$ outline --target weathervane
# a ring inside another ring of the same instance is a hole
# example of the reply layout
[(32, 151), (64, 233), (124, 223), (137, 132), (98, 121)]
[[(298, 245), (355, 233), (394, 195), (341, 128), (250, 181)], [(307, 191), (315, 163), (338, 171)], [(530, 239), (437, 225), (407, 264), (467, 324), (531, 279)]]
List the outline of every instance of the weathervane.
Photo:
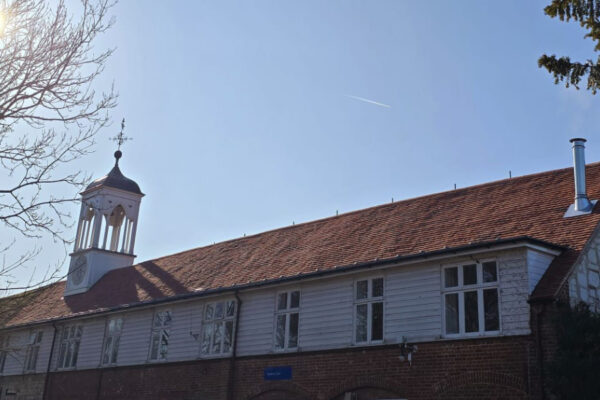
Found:
[(121, 130), (118, 135), (109, 139), (109, 140), (116, 141), (118, 145), (118, 151), (120, 151), (121, 144), (122, 145), (125, 141), (132, 140), (132, 138), (124, 135), (125, 121), (124, 117), (121, 124)]
[(125, 121), (124, 117), (121, 124), (121, 130), (117, 136), (108, 139), (117, 142), (118, 146), (117, 150), (114, 154), (116, 160), (116, 164), (118, 165), (118, 161), (121, 157), (122, 156), (122, 152), (120, 150), (121, 145), (125, 142), (133, 139), (124, 135)]

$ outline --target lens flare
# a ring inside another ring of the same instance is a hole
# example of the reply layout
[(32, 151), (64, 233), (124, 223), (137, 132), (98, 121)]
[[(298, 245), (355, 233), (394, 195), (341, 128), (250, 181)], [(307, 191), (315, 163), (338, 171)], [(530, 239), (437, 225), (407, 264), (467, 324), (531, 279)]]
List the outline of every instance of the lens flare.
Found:
[(6, 13), (1, 9), (0, 10), (0, 35), (2, 35), (4, 31), (6, 25), (7, 19)]

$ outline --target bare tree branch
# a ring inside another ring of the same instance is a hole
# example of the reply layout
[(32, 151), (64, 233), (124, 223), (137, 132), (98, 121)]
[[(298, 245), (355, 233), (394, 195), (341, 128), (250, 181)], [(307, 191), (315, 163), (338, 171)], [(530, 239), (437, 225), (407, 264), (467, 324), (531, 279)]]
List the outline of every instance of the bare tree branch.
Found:
[[(95, 52), (93, 45), (96, 38), (111, 27), (115, 20), (107, 15), (115, 3), (111, 0), (81, 0), (81, 8), (70, 13), (62, 0), (53, 5), (45, 0), (0, 0), (0, 12), (5, 22), (0, 29), (0, 223), (17, 237), (40, 239), (48, 236), (65, 247), (71, 244), (70, 231), (73, 222), (68, 208), (89, 179), (83, 172), (68, 166), (91, 151), (96, 133), (108, 123), (108, 111), (116, 105), (117, 94), (111, 86), (106, 93), (96, 93), (93, 87), (114, 49)], [(37, 287), (59, 277), (57, 268), (49, 267), (41, 281), (30, 281), (15, 287), (14, 272), (33, 263), (40, 250), (39, 248), (15, 256), (9, 262), (6, 256), (13, 247), (14, 242), (4, 246), (2, 253), (4, 258), (0, 267), (0, 292)], [(66, 196), (57, 193), (72, 193)]]

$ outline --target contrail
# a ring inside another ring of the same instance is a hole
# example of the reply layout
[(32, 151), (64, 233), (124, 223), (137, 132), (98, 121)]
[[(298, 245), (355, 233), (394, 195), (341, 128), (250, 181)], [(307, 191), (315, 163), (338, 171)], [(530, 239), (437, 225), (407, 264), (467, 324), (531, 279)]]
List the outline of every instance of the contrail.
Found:
[(378, 102), (368, 99), (357, 96), (351, 95), (345, 95), (348, 97), (357, 100), (365, 102), (379, 106), (387, 108), (391, 108), (391, 106), (383, 103)]

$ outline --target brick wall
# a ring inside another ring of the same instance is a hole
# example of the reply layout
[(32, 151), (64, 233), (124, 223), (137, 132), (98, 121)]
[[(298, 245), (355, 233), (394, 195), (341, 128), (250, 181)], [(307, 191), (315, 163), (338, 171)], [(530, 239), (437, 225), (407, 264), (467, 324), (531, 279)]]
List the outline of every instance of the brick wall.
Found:
[(45, 384), (45, 374), (29, 374), (25, 375), (0, 377), (0, 400), (39, 400)]
[[(368, 400), (380, 398), (432, 399), (464, 399), (481, 398), (514, 399), (537, 398), (532, 387), (536, 366), (535, 343), (531, 335), (495, 338), (421, 343), (411, 365), (399, 359), (401, 352), (397, 345), (306, 353), (241, 358), (236, 361), (234, 371), (236, 381), (234, 396), (236, 400), (314, 399), (319, 400), (343, 400), (346, 392), (354, 400)], [(91, 399), (143, 399), (154, 400), (179, 399), (226, 400), (231, 361), (222, 359), (189, 362), (54, 373), (50, 375), (49, 396), (50, 400)], [(265, 381), (263, 375), (265, 367), (291, 366), (292, 380)]]

